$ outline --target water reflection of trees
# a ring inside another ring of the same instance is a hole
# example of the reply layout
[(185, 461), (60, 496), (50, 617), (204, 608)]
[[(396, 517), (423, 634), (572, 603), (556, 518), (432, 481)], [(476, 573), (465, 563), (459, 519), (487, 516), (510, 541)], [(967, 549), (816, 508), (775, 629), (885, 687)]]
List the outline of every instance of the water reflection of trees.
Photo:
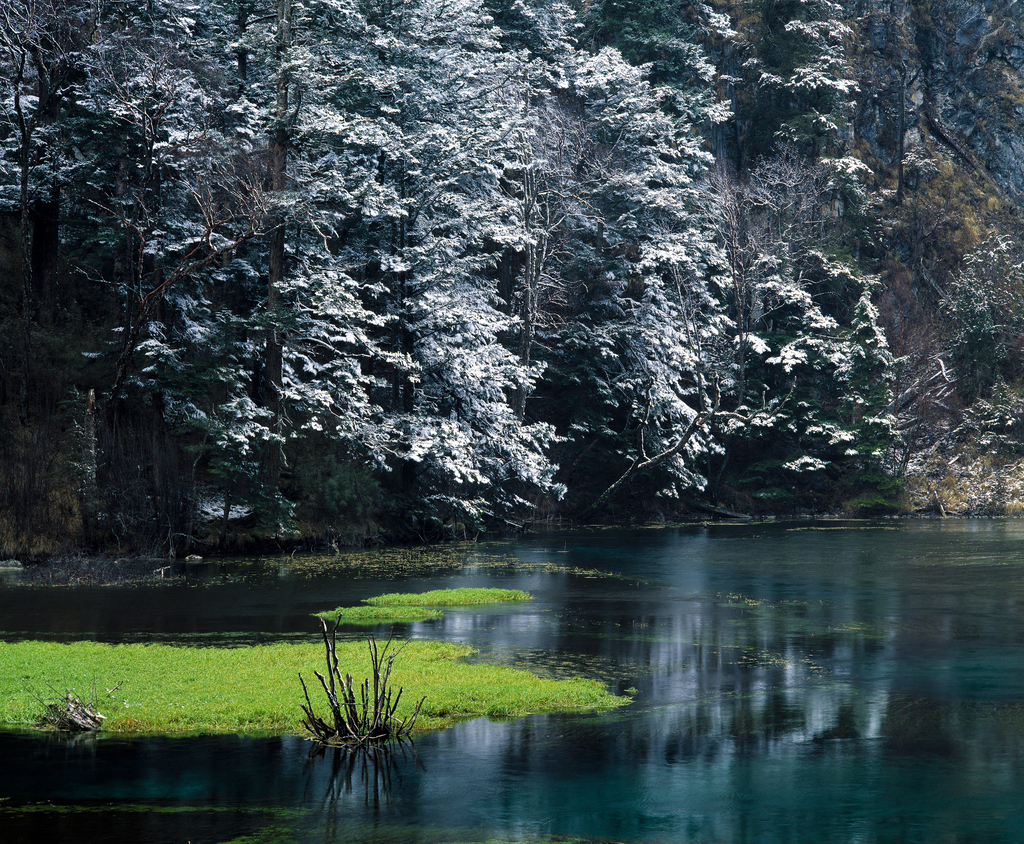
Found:
[[(344, 799), (359, 799), (364, 806), (376, 812), (393, 806), (392, 789), (396, 784), (401, 787), (403, 769), (411, 765), (421, 770), (425, 770), (411, 741), (396, 741), (386, 745), (354, 747), (313, 744), (308, 754), (305, 765), (306, 786), (304, 792), (304, 802), (315, 798), (313, 788), (322, 788), (321, 808), (329, 808)], [(327, 766), (326, 783), (321, 785), (324, 765)]]
[(956, 701), (939, 701), (895, 694), (889, 701), (883, 725), (886, 748), (895, 753), (931, 755), (953, 757), (966, 763), (982, 766), (995, 765), (1002, 761), (1024, 763), (1024, 703), (962, 700)]

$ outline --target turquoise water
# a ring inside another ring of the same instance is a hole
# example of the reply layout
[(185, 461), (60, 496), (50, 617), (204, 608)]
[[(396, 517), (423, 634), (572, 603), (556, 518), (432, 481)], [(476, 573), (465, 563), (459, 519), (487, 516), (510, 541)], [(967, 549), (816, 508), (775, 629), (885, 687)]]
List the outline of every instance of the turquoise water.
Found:
[(1015, 520), (686, 526), (547, 534), (517, 541), (417, 550), (177, 566), (180, 578), (166, 585), (31, 589), (0, 579), (0, 635), (7, 639), (33, 637), (245, 643), (317, 636), (308, 614), (390, 591), (481, 585), (526, 589), (535, 596), (529, 604), (448, 610), (442, 620), (400, 626), (399, 635), (473, 643), (485, 659), (519, 665), (550, 676), (585, 674), (635, 698), (627, 708), (603, 715), (539, 716), (499, 724), (482, 718), (426, 737), (378, 762), (334, 752), (312, 759), (302, 738), (200, 737), (126, 740), (104, 735), (71, 744), (38, 734), (0, 732), (0, 841), (393, 842), (549, 841), (664, 842), (1024, 842), (1024, 524)]

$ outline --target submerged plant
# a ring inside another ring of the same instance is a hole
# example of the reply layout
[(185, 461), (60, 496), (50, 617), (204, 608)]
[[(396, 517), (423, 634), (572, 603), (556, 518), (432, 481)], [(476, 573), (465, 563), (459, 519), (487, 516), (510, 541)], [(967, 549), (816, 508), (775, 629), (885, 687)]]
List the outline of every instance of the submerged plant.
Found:
[(372, 694), (368, 677), (360, 685), (358, 702), (351, 674), (341, 675), (336, 649), (337, 622), (329, 632), (326, 621), (321, 617), (322, 633), (325, 646), (327, 667), (326, 676), (315, 670), (328, 702), (331, 719), (326, 720), (315, 714), (304, 678), (299, 674), (306, 702), (302, 709), (306, 717), (302, 723), (315, 742), (331, 745), (355, 745), (362, 746), (380, 744), (406, 737), (411, 733), (425, 698), (421, 698), (409, 719), (400, 719), (395, 714), (402, 695), (402, 688), (395, 695), (389, 684), (394, 662), (404, 645), (392, 651), (393, 639), (389, 638), (383, 648), (379, 648), (374, 637), (367, 637), (373, 677)]

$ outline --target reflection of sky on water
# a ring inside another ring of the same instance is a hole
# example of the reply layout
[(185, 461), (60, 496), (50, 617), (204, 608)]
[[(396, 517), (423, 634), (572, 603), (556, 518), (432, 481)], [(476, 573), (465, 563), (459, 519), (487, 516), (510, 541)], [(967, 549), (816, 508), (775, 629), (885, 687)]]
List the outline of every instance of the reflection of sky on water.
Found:
[[(7, 632), (90, 634), (107, 640), (207, 635), (210, 642), (316, 636), (308, 614), (384, 592), (485, 585), (531, 591), (529, 604), (447, 609), (442, 619), (397, 627), (399, 635), (469, 642), (487, 659), (525, 666), (549, 676), (596, 676), (616, 690), (635, 689), (634, 703), (608, 715), (538, 716), (501, 724), (480, 719), (416, 741), (415, 756), (396, 757), (384, 773), (326, 758), (309, 761), (309, 743), (294, 737), (261, 740), (224, 737), (132, 741), (104, 738), (72, 749), (34, 737), (0, 735), (0, 756), (21, 762), (0, 768), (0, 831), (17, 819), (8, 807), (35, 799), (190, 807), (191, 840), (228, 840), (223, 810), (240, 813), (234, 836), (280, 821), (302, 841), (477, 841), (563, 834), (619, 841), (841, 842), (1007, 842), (1024, 840), (1024, 737), (1024, 578), (1020, 578), (1024, 526), (1010, 521), (834, 526), (720, 526), (543, 536), (512, 543), (442, 549), (437, 574), (430, 575), (427, 551), (382, 577), (383, 556), (273, 562), (271, 566), (210, 564), (179, 584), (118, 590), (21, 590), (0, 584), (0, 618)], [(147, 819), (149, 841), (170, 840), (182, 827)], [(297, 810), (297, 816), (267, 820), (260, 811)], [(137, 826), (121, 826), (122, 840), (136, 840)]]

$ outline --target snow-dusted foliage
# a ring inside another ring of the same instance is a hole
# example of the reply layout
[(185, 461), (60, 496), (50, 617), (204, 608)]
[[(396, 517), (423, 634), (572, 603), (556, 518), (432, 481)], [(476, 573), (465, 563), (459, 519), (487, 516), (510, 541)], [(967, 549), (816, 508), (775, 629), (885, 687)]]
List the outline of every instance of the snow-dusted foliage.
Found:
[[(762, 463), (773, 462), (790, 473), (805, 474), (852, 466), (859, 470), (880, 469), (895, 435), (895, 422), (888, 413), (893, 363), (871, 299), (873, 280), (861, 277), (835, 249), (834, 224), (843, 197), (855, 192), (847, 178), (838, 178), (832, 161), (810, 162), (789, 149), (779, 156), (762, 162), (745, 180), (718, 173), (708, 179), (706, 193), (710, 213), (719, 221), (719, 235), (728, 267), (722, 290), (730, 306), (736, 380), (727, 386), (728, 401), (736, 403), (737, 417), (729, 416), (726, 431), (762, 445), (772, 442), (772, 452), (763, 452)], [(771, 418), (771, 425), (742, 423), (743, 417), (772, 399), (785, 401)]]
[(767, 156), (788, 144), (810, 157), (842, 155), (851, 136), (850, 121), (858, 89), (854, 74), (847, 57), (847, 47), (853, 36), (841, 3), (830, 0), (802, 0), (798, 2), (776, 2), (752, 4), (748, 14), (737, 15), (737, 32), (728, 35), (730, 44), (721, 81), (728, 87), (743, 134), (737, 141), (745, 156)]
[(493, 279), (498, 245), (522, 237), (513, 227), (511, 201), (501, 184), (504, 153), (517, 143), (521, 105), (505, 93), (524, 66), (516, 54), (503, 52), (490, 17), (475, 0), (448, 3), (414, 0), (383, 8), (369, 3), (356, 7), (350, 20), (350, 72), (336, 93), (352, 122), (342, 142), (349, 173), (351, 208), (339, 254), (364, 286), (364, 301), (385, 318), (372, 335), (385, 355), (370, 365), (379, 387), (372, 393), (394, 435), (388, 459), (401, 493), (418, 502), (426, 519), (459, 521), (514, 509), (531, 490), (554, 492), (546, 450), (554, 435), (550, 426), (518, 415), (512, 396), (529, 394), (540, 371), (505, 342), (517, 331), (518, 321), (498, 295)]
[(963, 268), (950, 287), (943, 305), (951, 325), (950, 350), (956, 373), (958, 390), (968, 400), (984, 396), (1002, 379), (1012, 381), (1013, 375), (1004, 369), (1010, 350), (1019, 337), (1024, 315), (1021, 303), (1024, 292), (1024, 248), (1018, 240), (1004, 236), (995, 235), (988, 238), (966, 257)]
[[(0, 338), (24, 363), (21, 384), (29, 385), (34, 318), (55, 313), (58, 267), (91, 310), (87, 384), (100, 399), (98, 487), (111, 490), (106, 526), (124, 537), (144, 525), (153, 541), (179, 548), (194, 540), (203, 514), (217, 514), (220, 542), (242, 513), (256, 530), (289, 530), (302, 519), (334, 528), (346, 518), (386, 522), (396, 532), (519, 521), (539, 506), (585, 510), (642, 489), (647, 500), (713, 487), (738, 442), (753, 450), (769, 442), (778, 473), (813, 478), (845, 460), (877, 461), (892, 431), (883, 410), (889, 362), (866, 283), (836, 247), (832, 227), (862, 196), (862, 166), (843, 149), (845, 103), (853, 93), (841, 57), (845, 30), (830, 25), (836, 5), (822, 0), (759, 6), (757, 13), (731, 23), (715, 4), (677, 0), (594, 2), (576, 19), (569, 3), (535, 0), (281, 0), (268, 7), (249, 0), (158, 0), (137, 4), (40, 0), (1, 8), (0, 201), (21, 226), (23, 289), (0, 303), (21, 318), (18, 341)], [(771, 144), (785, 151), (744, 163), (738, 177), (706, 177), (730, 114), (721, 93), (745, 81), (744, 94), (772, 103)], [(736, 44), (744, 73), (725, 79), (697, 41)], [(748, 56), (754, 18), (768, 50)]]
[[(550, 250), (548, 274), (562, 293), (562, 305), (541, 329), (541, 344), (552, 367), (552, 383), (573, 402), (559, 411), (568, 441), (564, 458), (578, 474), (623, 471), (673, 447), (694, 418), (711, 403), (712, 370), (721, 338), (719, 306), (706, 287), (716, 259), (697, 199), (695, 180), (708, 163), (691, 124), (674, 109), (681, 92), (652, 85), (644, 69), (628, 64), (617, 50), (606, 48), (593, 55), (577, 54), (566, 64), (564, 87), (548, 106), (557, 117), (545, 121), (560, 141), (557, 148), (570, 155), (567, 167), (551, 156), (537, 166), (553, 187), (545, 201), (557, 246)], [(711, 446), (702, 432), (657, 467), (655, 489), (674, 494), (684, 487), (704, 485), (695, 460)]]

